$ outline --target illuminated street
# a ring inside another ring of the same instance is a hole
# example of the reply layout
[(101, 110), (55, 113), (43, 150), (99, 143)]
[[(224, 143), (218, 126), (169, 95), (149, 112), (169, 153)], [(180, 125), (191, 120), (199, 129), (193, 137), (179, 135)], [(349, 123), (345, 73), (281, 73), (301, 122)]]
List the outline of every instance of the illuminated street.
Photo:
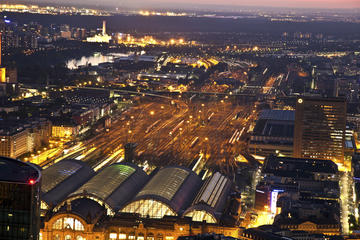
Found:
[(351, 189), (353, 185), (353, 181), (350, 172), (341, 172), (341, 176), (339, 184), (340, 186), (340, 207), (341, 205), (340, 215), (342, 230), (343, 234), (349, 234), (349, 215), (352, 213), (349, 211), (349, 207), (352, 195), (351, 193)]

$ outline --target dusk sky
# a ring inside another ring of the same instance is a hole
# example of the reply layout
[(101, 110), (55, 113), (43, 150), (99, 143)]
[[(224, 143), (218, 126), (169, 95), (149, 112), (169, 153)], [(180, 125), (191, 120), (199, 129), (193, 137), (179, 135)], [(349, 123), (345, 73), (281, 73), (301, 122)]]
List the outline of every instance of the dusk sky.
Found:
[(221, 0), (223, 1), (215, 0), (181, 0), (183, 1), (178, 0), (172, 1), (174, 0), (103, 0), (99, 2), (98, 0), (56, 0), (58, 1), (50, 0), (32, 0), (35, 2), (52, 2), (57, 3), (61, 2), (66, 3), (74, 3), (74, 2), (87, 4), (106, 5), (110, 5), (128, 7), (144, 7), (148, 8), (153, 6), (154, 7), (183, 7), (190, 8), (194, 3), (197, 4), (197, 8), (202, 4), (207, 5), (211, 4), (212, 5), (227, 6), (231, 5), (242, 6), (254, 6), (277, 7), (314, 8), (360, 8), (360, 0)]
[[(218, 5), (223, 4), (229, 5), (248, 6), (262, 6), (283, 7), (312, 7), (339, 8), (349, 8), (360, 7), (360, 0), (301, 0), (224, 0), (220, 1), (216, 0), (199, 0), (195, 1), (200, 4), (200, 3), (207, 4), (214, 4)], [(188, 3), (190, 4), (195, 2), (192, 0), (183, 0), (182, 3)], [(171, 1), (165, 0), (156, 0), (159, 2), (169, 3)], [(148, 0), (149, 3), (153, 0)]]

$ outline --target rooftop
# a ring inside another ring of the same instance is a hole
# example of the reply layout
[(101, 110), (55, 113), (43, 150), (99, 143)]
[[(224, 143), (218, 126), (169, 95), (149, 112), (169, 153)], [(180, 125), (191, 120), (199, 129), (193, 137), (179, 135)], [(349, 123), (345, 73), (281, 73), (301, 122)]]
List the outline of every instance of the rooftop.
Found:
[(199, 212), (205, 212), (211, 216), (218, 221), (222, 214), (225, 207), (227, 197), (230, 190), (231, 185), (231, 181), (226, 177), (218, 172), (208, 178), (203, 185), (198, 194), (193, 202), (192, 206), (188, 208), (184, 214), (186, 216), (192, 216), (197, 220), (204, 221), (205, 215), (198, 216), (194, 213)]
[(201, 184), (201, 179), (193, 172), (185, 168), (181, 167), (166, 167), (159, 170), (151, 179), (140, 192), (136, 195), (135, 200), (144, 199), (152, 199), (159, 200), (165, 203), (177, 212), (187, 205), (191, 203)]
[(295, 111), (291, 110), (271, 110), (267, 109), (260, 112), (259, 117), (259, 119), (273, 120), (286, 121), (295, 121)]
[(43, 175), (41, 191), (42, 191), (42, 200), (46, 202), (49, 205), (58, 203), (65, 199), (67, 195), (74, 191), (78, 188), (93, 176), (94, 172), (91, 167), (84, 162), (76, 160), (65, 159), (45, 169), (42, 173)]
[(337, 165), (333, 162), (329, 160), (308, 159), (296, 158), (284, 157), (280, 157), (270, 156), (265, 160), (264, 167), (264, 173), (277, 171), (280, 172), (305, 172), (310, 173), (314, 172), (323, 173), (329, 173), (336, 174), (338, 171)]
[[(0, 157), (0, 181), (4, 182), (25, 183), (33, 184), (39, 182), (41, 178), (41, 173), (39, 169), (39, 168), (32, 164), (24, 162), (14, 159), (4, 157)], [(34, 181), (36, 182), (31, 182)]]
[(148, 176), (144, 171), (135, 165), (131, 164), (116, 163), (107, 167), (94, 176), (77, 190), (69, 195), (68, 198), (73, 200), (84, 197), (94, 199), (103, 203), (114, 212), (119, 209), (138, 192), (141, 187), (147, 182)]

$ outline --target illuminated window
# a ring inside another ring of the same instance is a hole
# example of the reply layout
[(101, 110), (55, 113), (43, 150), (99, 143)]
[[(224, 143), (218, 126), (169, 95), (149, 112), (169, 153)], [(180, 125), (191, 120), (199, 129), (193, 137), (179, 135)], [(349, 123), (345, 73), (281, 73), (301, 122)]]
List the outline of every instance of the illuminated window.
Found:
[(75, 230), (78, 231), (84, 231), (84, 226), (83, 225), (79, 220), (75, 219)]
[(63, 218), (59, 219), (55, 222), (54, 223), (52, 227), (53, 229), (58, 230), (62, 230), (63, 228), (63, 219), (61, 219)]
[(134, 240), (135, 238), (135, 234), (133, 231), (131, 234), (130, 232), (128, 239), (130, 240)]
[(66, 218), (61, 218), (57, 220), (54, 223), (52, 227), (53, 229), (57, 230), (68, 229), (72, 229), (78, 231), (85, 231), (84, 226), (79, 220), (72, 218), (64, 217)]
[(71, 240), (72, 239), (70, 235), (66, 235), (65, 238), (65, 240)]
[(54, 240), (60, 240), (60, 235), (58, 234), (56, 234)]
[(122, 211), (122, 212), (133, 213), (137, 213), (144, 217), (157, 218), (162, 218), (165, 216), (176, 216), (176, 214), (172, 209), (162, 202), (150, 199), (145, 199), (147, 200), (139, 200), (131, 203), (125, 207)]
[(74, 218), (64, 218), (64, 228), (67, 229), (73, 229), (74, 227)]
[(137, 239), (138, 240), (144, 240), (144, 235), (141, 233), (139, 233)]
[(112, 240), (116, 240), (117, 238), (117, 234), (115, 233), (110, 233), (109, 235), (109, 239)]
[(44, 210), (48, 210), (49, 209), (47, 204), (45, 202), (41, 201), (41, 203), (40, 208)]
[(85, 240), (82, 236), (78, 235), (76, 238), (76, 240)]
[(175, 238), (172, 236), (166, 236), (165, 239), (168, 240), (173, 240)]
[(155, 234), (149, 233), (147, 236), (147, 240), (155, 240), (154, 235)]
[(127, 238), (126, 234), (124, 233), (120, 233), (118, 239), (123, 240)]
[(39, 240), (43, 240), (43, 238), (42, 233), (39, 233)]
[(208, 223), (216, 223), (216, 220), (211, 213), (210, 215), (209, 213), (205, 211), (194, 210), (186, 214), (187, 217), (192, 217), (193, 222), (194, 221), (201, 222), (206, 221)]

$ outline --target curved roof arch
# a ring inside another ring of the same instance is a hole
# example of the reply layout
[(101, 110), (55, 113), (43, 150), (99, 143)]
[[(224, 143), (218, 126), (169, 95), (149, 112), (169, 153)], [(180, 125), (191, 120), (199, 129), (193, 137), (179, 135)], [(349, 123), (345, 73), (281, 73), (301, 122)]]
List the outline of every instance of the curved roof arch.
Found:
[(148, 180), (148, 175), (140, 168), (133, 164), (127, 163), (116, 163), (105, 168), (94, 176), (87, 182), (74, 192), (68, 195), (68, 196), (61, 204), (57, 206), (56, 211), (62, 207), (66, 202), (70, 202), (80, 198), (87, 198), (93, 200), (106, 208), (109, 215), (113, 215), (118, 210), (135, 195)]
[(0, 157), (0, 181), (20, 183), (29, 183), (29, 181), (33, 181), (29, 184), (33, 185), (35, 183), (39, 183), (42, 177), (42, 175), (39, 167), (33, 164), (25, 162), (23, 162), (19, 160), (6, 157)]
[(226, 204), (226, 199), (230, 190), (231, 186), (231, 181), (225, 176), (217, 172), (207, 179), (201, 188), (199, 192), (193, 202), (191, 206), (184, 212), (184, 216), (192, 217), (193, 221), (206, 221), (210, 223), (216, 223), (219, 221)]
[[(63, 212), (55, 214), (51, 217), (46, 226), (47, 229), (50, 230), (54, 229), (57, 230), (61, 230), (65, 229), (66, 225), (64, 224), (68, 223), (66, 224), (70, 223), (69, 221), (65, 222), (63, 220), (65, 219), (73, 221), (73, 226), (70, 228), (79, 231), (83, 231), (87, 230), (85, 229), (88, 223), (87, 222), (83, 217), (75, 213), (61, 213)], [(61, 222), (61, 224), (59, 224), (59, 219)], [(78, 229), (76, 229), (76, 227), (81, 227)]]
[[(168, 208), (170, 210), (164, 212), (173, 215), (181, 214), (186, 207), (191, 203), (200, 187), (201, 183), (201, 179), (193, 172), (188, 169), (181, 167), (164, 167), (159, 170), (135, 197), (131, 203), (121, 210), (121, 212), (139, 213), (140, 215), (144, 216), (145, 212), (148, 212), (147, 207), (151, 207), (154, 208), (154, 206), (141, 206), (141, 204), (136, 209), (130, 208), (131, 204), (144, 203), (148, 203), (152, 201), (154, 203), (161, 203), (162, 209)], [(146, 209), (143, 212), (142, 209)], [(156, 218), (159, 218), (157, 214)]]
[(89, 165), (82, 161), (69, 159), (65, 159), (43, 170), (42, 174), (43, 174), (41, 190), (41, 199), (43, 203), (49, 208), (56, 205), (64, 200), (69, 194), (77, 189), (87, 181), (94, 175), (94, 171)]
[(165, 216), (177, 216), (177, 213), (169, 206), (165, 203), (161, 201), (152, 199), (142, 199), (140, 200), (134, 201), (124, 207), (121, 211), (121, 212), (134, 213), (138, 214), (142, 217), (157, 218), (162, 218)]
[(209, 207), (205, 205), (197, 205), (189, 208), (188, 208), (184, 214), (185, 217), (191, 217), (192, 219), (192, 221), (201, 222), (205, 221), (208, 223), (218, 223), (218, 218), (212, 208)]

